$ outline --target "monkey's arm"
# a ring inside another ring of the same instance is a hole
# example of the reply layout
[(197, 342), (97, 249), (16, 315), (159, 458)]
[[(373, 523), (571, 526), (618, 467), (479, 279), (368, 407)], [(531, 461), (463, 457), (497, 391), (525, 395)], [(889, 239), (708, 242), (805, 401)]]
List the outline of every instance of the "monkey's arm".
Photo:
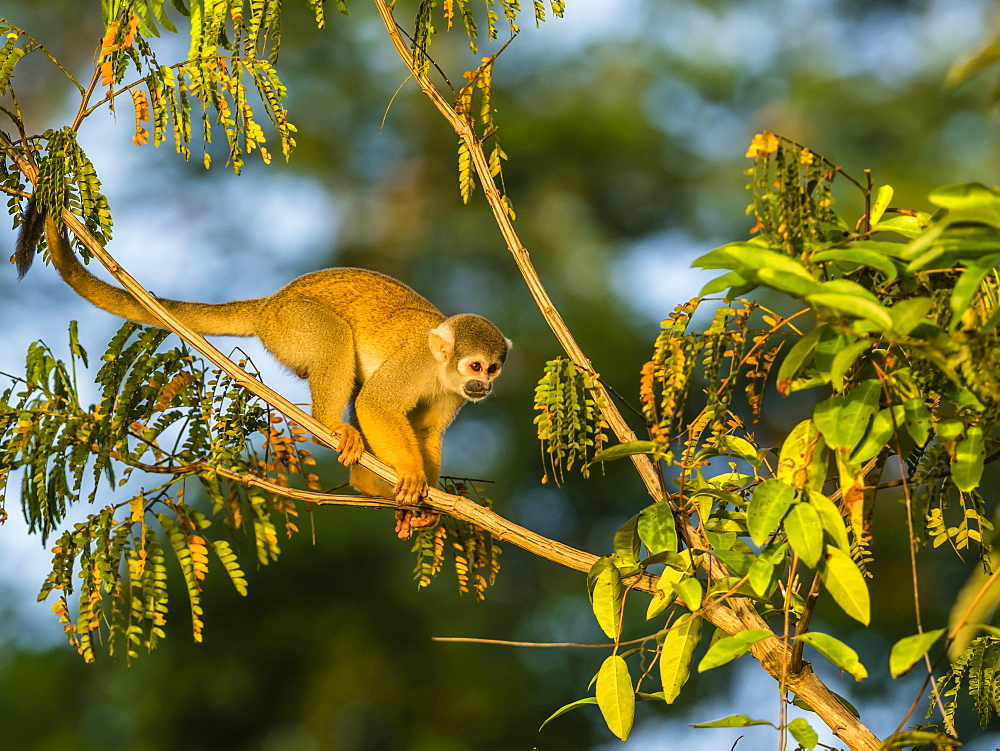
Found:
[[(396, 363), (385, 363), (364, 383), (355, 400), (355, 412), (367, 445), (376, 456), (392, 466), (397, 474), (397, 482), (392, 492), (398, 502), (412, 504), (426, 494), (428, 477), (420, 441), (407, 415), (415, 408), (421, 391), (416, 374), (420, 372), (417, 367), (403, 368)], [(370, 492), (366, 487), (361, 489)]]

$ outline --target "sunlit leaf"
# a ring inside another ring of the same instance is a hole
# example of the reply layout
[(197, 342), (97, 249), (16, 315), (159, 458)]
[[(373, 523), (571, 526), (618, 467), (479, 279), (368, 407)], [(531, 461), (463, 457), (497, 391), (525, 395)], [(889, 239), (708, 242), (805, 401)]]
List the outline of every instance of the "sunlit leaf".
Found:
[(788, 434), (782, 446), (775, 474), (778, 479), (797, 489), (820, 490), (826, 478), (828, 457), (825, 441), (812, 420), (804, 420), (796, 425)]
[(633, 568), (638, 567), (640, 547), (641, 543), (638, 531), (639, 515), (637, 513), (615, 533), (613, 540), (613, 547), (615, 552), (619, 557), (625, 568)]
[(795, 718), (789, 723), (788, 728), (792, 735), (802, 748), (811, 750), (818, 744), (819, 738), (818, 734), (804, 718)]
[(823, 527), (819, 514), (813, 506), (807, 503), (800, 502), (792, 506), (784, 521), (789, 543), (795, 552), (808, 567), (815, 568), (822, 554), (823, 546)]
[(700, 640), (702, 620), (700, 617), (691, 616), (667, 632), (662, 643), (660, 659), (660, 673), (664, 699), (669, 705), (676, 699), (690, 675), (690, 668), (694, 652)]
[(709, 648), (699, 664), (698, 671), (703, 672), (723, 665), (741, 656), (750, 650), (753, 645), (760, 641), (773, 635), (770, 631), (759, 629), (745, 630), (735, 635), (724, 637), (713, 643)]
[(610, 730), (624, 742), (628, 737), (634, 721), (635, 697), (626, 661), (617, 655), (610, 655), (603, 663), (598, 673), (596, 688), (597, 703)]
[(676, 552), (678, 541), (673, 513), (668, 503), (656, 503), (644, 509), (638, 516), (637, 530), (639, 538), (652, 555), (664, 552)]
[(837, 505), (824, 494), (817, 492), (808, 492), (808, 501), (818, 514), (824, 530), (838, 547), (845, 551), (850, 549), (845, 521)]
[(807, 295), (806, 300), (812, 305), (831, 309), (839, 313), (868, 320), (875, 324), (880, 330), (889, 330), (892, 326), (892, 319), (887, 310), (877, 302), (850, 295), (834, 293), (818, 293)]
[(934, 643), (945, 633), (946, 629), (942, 628), (931, 631), (912, 635), (898, 640), (892, 647), (889, 658), (890, 672), (893, 678), (898, 678), (907, 672), (918, 660), (922, 659)]
[(828, 546), (820, 571), (824, 585), (844, 612), (865, 625), (870, 622), (870, 602), (868, 590), (863, 576), (849, 554), (838, 548)]
[(813, 329), (803, 336), (791, 349), (785, 357), (778, 371), (777, 378), (777, 390), (783, 395), (787, 395), (790, 391), (791, 380), (799, 373), (805, 363), (812, 355), (822, 333), (826, 329), (826, 325), (822, 325)]
[(867, 671), (860, 661), (856, 652), (851, 648), (836, 638), (823, 633), (815, 632), (808, 632), (795, 637), (798, 639), (813, 646), (829, 661), (837, 667), (849, 673), (859, 681), (867, 677)]
[(601, 557), (593, 566), (590, 573), (592, 580), (591, 601), (594, 614), (601, 628), (610, 639), (616, 639), (621, 625), (622, 593), (621, 575), (618, 569), (608, 557)]
[(774, 725), (769, 721), (752, 719), (746, 715), (736, 714), (714, 721), (695, 724), (691, 727), (700, 728), (745, 727), (759, 725)]
[(754, 489), (747, 515), (747, 526), (750, 536), (757, 545), (763, 545), (769, 535), (773, 533), (776, 529), (795, 498), (795, 489), (787, 483), (779, 479), (771, 478), (763, 482)]
[(540, 730), (546, 726), (550, 722), (558, 717), (567, 713), (572, 710), (585, 705), (597, 704), (598, 701), (596, 697), (586, 697), (570, 703), (558, 709), (543, 722), (539, 729)]
[(889, 185), (882, 185), (877, 190), (869, 214), (869, 222), (872, 226), (877, 225), (891, 202), (895, 190)]
[(630, 441), (604, 449), (596, 453), (592, 459), (591, 463), (610, 461), (635, 455), (642, 454), (657, 454), (661, 447), (656, 443), (652, 441)]
[(983, 431), (981, 427), (975, 426), (970, 426), (966, 428), (964, 437), (957, 443), (952, 468), (952, 477), (957, 488), (965, 492), (970, 492), (978, 487), (984, 470), (985, 451)]

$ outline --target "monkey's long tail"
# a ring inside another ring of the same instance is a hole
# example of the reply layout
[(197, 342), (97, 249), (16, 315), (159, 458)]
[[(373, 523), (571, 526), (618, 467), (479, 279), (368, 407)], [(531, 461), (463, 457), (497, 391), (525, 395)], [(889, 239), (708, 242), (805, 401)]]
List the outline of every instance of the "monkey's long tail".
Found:
[[(94, 305), (117, 316), (145, 325), (162, 326), (161, 322), (154, 317), (126, 291), (103, 281), (87, 270), (75, 255), (65, 235), (51, 215), (45, 218), (45, 233), (53, 264), (70, 287)], [(262, 299), (240, 300), (218, 304), (195, 303), (165, 299), (157, 299), (164, 307), (191, 329), (203, 335), (234, 336), (254, 336), (256, 323), (262, 308)]]

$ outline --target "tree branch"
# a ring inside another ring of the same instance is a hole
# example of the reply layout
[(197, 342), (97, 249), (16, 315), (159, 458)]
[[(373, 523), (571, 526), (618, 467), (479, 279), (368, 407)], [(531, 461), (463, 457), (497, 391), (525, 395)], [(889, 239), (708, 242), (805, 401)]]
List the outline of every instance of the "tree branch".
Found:
[[(373, 0), (396, 51), (424, 93), (467, 146), (486, 198), (509, 250), (542, 314), (565, 351), (577, 366), (593, 374), (595, 370), (573, 336), (545, 290), (525, 248), (520, 241), (502, 201), (502, 196), (490, 172), (488, 160), (470, 122), (458, 114), (430, 80), (417, 66), (385, 0)], [(879, 741), (813, 673), (808, 663), (803, 663), (801, 669), (789, 674), (788, 666), (792, 656), (790, 648), (775, 636), (759, 642), (751, 648), (751, 652), (772, 676), (810, 705), (832, 730), (853, 749), (872, 751), (879, 748)], [(748, 629), (771, 629), (747, 599), (737, 598), (729, 602), (730, 607), (715, 607), (703, 614), (712, 624), (732, 635)], [(649, 494), (658, 502), (669, 502), (660, 473), (647, 455), (633, 455), (632, 460)], [(596, 391), (608, 423), (620, 442), (635, 441), (636, 437), (602, 385), (598, 381)], [(682, 515), (678, 515), (682, 536), (690, 547), (708, 549), (707, 543)], [(706, 556), (709, 573), (723, 571), (721, 565), (710, 556)], [(564, 565), (585, 570), (589, 568), (566, 561)]]

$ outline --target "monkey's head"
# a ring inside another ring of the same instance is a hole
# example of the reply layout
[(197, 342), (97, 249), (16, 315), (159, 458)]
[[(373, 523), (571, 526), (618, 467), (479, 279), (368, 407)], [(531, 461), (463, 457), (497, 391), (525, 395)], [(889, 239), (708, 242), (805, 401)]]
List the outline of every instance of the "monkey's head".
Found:
[(512, 345), (492, 323), (481, 316), (470, 314), (462, 314), (448, 318), (429, 332), (429, 343), (432, 354), (440, 366), (440, 377), (445, 388), (471, 401), (479, 401), (491, 393), (493, 381), (500, 375), (508, 350)]

